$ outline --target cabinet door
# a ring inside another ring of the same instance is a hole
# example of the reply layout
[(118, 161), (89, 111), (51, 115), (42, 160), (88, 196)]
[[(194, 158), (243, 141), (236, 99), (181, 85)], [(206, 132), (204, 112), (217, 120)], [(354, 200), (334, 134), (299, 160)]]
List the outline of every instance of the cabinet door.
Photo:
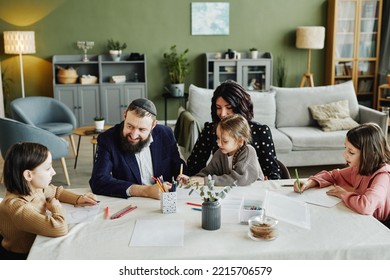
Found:
[(126, 104), (126, 108), (134, 99), (141, 98), (146, 98), (146, 96), (145, 91), (146, 93), (145, 86), (143, 85), (125, 85), (124, 88), (124, 96), (123, 103)]
[(54, 91), (54, 98), (58, 100), (63, 103), (72, 110), (76, 117), (78, 126), (80, 126), (79, 123), (79, 109), (78, 96), (77, 91), (78, 93), (78, 87), (76, 86), (63, 86), (59, 85), (61, 86), (55, 86)]
[(231, 61), (225, 60), (227, 61), (214, 61), (213, 70), (213, 88), (214, 88), (218, 87), (221, 83), (227, 80), (232, 80), (237, 81), (237, 65), (236, 61)]
[(99, 90), (99, 86), (78, 86), (78, 93), (79, 115), (79, 126), (94, 125), (94, 117), (100, 116), (100, 107)]
[(237, 81), (239, 83), (248, 90), (257, 90), (261, 91), (269, 89), (271, 84), (272, 77), (271, 60), (242, 60), (237, 62), (237, 66), (239, 73)]
[(123, 118), (123, 113), (127, 106), (122, 97), (123, 93), (123, 85), (105, 85), (101, 87), (101, 94), (102, 114), (105, 118), (107, 124), (111, 124), (111, 125), (119, 123)]

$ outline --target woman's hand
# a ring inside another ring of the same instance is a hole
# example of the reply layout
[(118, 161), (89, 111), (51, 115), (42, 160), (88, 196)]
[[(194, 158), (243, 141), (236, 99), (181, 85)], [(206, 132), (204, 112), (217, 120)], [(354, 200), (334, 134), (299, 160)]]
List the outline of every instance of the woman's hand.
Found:
[(340, 198), (341, 198), (342, 193), (343, 194), (348, 193), (348, 191), (347, 191), (341, 187), (339, 186), (334, 186), (333, 188), (328, 191), (327, 192), (328, 195), (333, 196)]
[(86, 194), (79, 196), (79, 197), (76, 202), (76, 205), (79, 206), (92, 206), (97, 204), (98, 203), (97, 199), (95, 195), (91, 193), (86, 193)]

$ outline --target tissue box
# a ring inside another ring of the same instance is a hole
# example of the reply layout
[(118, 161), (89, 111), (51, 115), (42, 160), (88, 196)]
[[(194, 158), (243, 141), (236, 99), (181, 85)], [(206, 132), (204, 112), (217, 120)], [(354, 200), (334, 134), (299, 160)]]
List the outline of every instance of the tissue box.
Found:
[(262, 201), (258, 200), (251, 200), (243, 198), (241, 202), (239, 213), (239, 219), (240, 223), (244, 224), (248, 224), (248, 221), (251, 217), (261, 215), (263, 214), (263, 210), (261, 206), (262, 205)]

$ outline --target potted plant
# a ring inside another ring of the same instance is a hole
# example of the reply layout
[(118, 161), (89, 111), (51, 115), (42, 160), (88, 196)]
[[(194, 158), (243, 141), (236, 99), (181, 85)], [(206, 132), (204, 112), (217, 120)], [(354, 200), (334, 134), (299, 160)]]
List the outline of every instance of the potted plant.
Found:
[(236, 185), (236, 181), (230, 186), (226, 186), (219, 190), (215, 189), (214, 185), (214, 181), (210, 175), (205, 179), (205, 185), (201, 185), (197, 182), (193, 183), (190, 181), (186, 182), (186, 184), (181, 184), (180, 187), (189, 188), (191, 189), (189, 193), (190, 196), (193, 192), (197, 192), (203, 200), (202, 207), (202, 228), (208, 230), (216, 230), (220, 228), (221, 224), (221, 205), (219, 200), (225, 198), (227, 193)]
[(164, 53), (163, 56), (163, 61), (168, 73), (168, 77), (170, 84), (169, 91), (171, 95), (176, 96), (184, 96), (184, 83), (185, 77), (189, 74), (190, 70), (190, 65), (187, 57), (186, 56), (190, 49), (185, 49), (182, 53), (178, 53), (176, 45), (170, 46), (170, 52)]
[(94, 119), (95, 125), (95, 130), (96, 132), (100, 132), (104, 130), (104, 125), (105, 121), (104, 117), (100, 116), (96, 116)]
[(251, 48), (249, 49), (251, 56), (252, 59), (257, 59), (258, 57), (258, 52), (257, 48)]
[(107, 43), (107, 47), (111, 56), (114, 61), (119, 61), (123, 50), (127, 48), (127, 44), (126, 43), (122, 43), (119, 41), (114, 41), (113, 39), (109, 39)]

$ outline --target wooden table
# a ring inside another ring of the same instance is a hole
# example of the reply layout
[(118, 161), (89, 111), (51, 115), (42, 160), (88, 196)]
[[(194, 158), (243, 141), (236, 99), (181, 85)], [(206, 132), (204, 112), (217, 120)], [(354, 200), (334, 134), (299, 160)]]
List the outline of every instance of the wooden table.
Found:
[[(98, 132), (95, 130), (95, 126), (85, 126), (74, 129), (72, 133), (79, 136), (77, 147), (76, 155), (75, 160), (74, 169), (76, 169), (77, 165), (78, 158), (80, 145), (82, 135), (83, 136), (92, 136), (91, 143), (94, 145), (93, 147), (94, 149), (93, 155), (95, 155), (95, 153), (96, 137), (102, 132), (112, 127), (111, 125), (105, 125), (104, 128), (104, 130), (100, 132)], [(92, 141), (93, 139), (95, 139), (93, 143)]]

